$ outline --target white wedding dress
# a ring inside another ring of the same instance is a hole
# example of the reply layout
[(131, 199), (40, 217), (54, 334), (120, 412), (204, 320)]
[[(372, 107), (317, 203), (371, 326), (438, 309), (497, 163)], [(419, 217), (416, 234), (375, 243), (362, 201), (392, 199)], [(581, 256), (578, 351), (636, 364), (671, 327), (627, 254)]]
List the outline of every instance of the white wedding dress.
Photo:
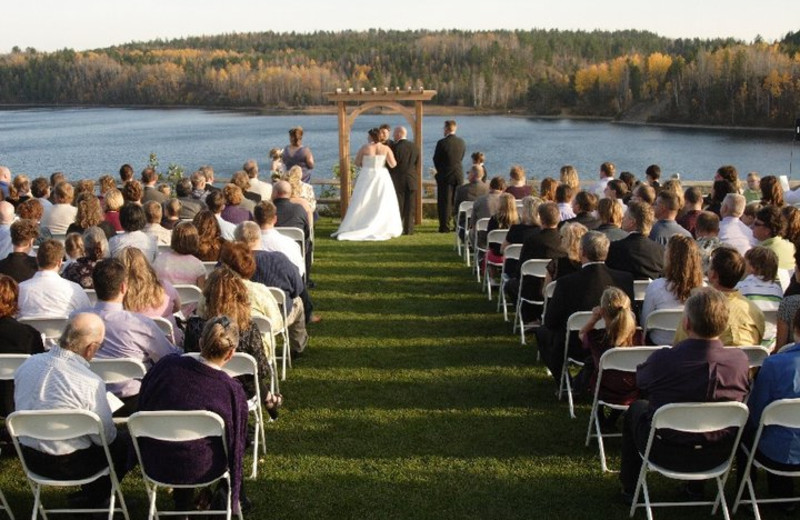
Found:
[(363, 156), (361, 170), (355, 185), (347, 212), (339, 228), (332, 236), (339, 240), (360, 241), (375, 241), (386, 240), (402, 235), (402, 222), (395, 190), (389, 173), (385, 165), (386, 155), (381, 155)]

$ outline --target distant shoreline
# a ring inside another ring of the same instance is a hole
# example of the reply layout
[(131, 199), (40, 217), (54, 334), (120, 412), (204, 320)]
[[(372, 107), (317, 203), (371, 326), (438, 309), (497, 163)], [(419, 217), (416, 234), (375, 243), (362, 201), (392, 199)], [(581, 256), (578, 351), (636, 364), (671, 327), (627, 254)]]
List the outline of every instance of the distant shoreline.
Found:
[[(502, 116), (556, 121), (561, 120), (596, 121), (622, 125), (704, 130), (745, 131), (772, 132), (777, 133), (783, 132), (792, 133), (794, 128), (751, 127), (741, 126), (722, 126), (695, 124), (641, 121), (637, 120), (618, 120), (612, 117), (588, 116), (565, 113), (554, 115), (538, 115), (515, 110), (493, 110), (454, 106), (424, 105), (424, 114), (435, 116)], [(0, 111), (22, 109), (96, 109), (101, 108), (143, 110), (184, 110), (188, 109), (246, 113), (269, 116), (300, 115), (337, 115), (337, 108), (332, 105), (319, 105), (304, 107), (238, 107), (207, 105), (112, 105), (90, 104), (37, 104), (0, 104)], [(391, 110), (376, 112), (382, 114), (395, 114)]]

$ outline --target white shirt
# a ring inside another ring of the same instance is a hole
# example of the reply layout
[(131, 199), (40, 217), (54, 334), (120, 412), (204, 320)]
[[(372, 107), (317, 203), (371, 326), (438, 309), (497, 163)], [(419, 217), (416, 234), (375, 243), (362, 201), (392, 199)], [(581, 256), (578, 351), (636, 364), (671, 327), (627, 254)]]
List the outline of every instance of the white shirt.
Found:
[(165, 228), (159, 224), (148, 224), (142, 230), (148, 235), (156, 239), (157, 245), (170, 245), (171, 241), (172, 231)]
[(727, 216), (721, 220), (719, 227), (719, 233), (718, 237), (721, 242), (734, 248), (743, 256), (752, 246), (756, 245), (756, 241), (752, 234), (752, 230), (737, 217)]
[(266, 251), (283, 253), (298, 269), (301, 277), (305, 275), (305, 263), (302, 256), (302, 251), (299, 244), (292, 239), (271, 228), (267, 230), (262, 230), (262, 249)]
[[(107, 443), (111, 443), (116, 437), (117, 432), (112, 419), (112, 414), (106, 395), (106, 387), (102, 379), (90, 370), (88, 362), (76, 353), (53, 346), (49, 352), (32, 356), (19, 367), (15, 374), (15, 386), (14, 397), (16, 410), (31, 410), (76, 409), (92, 411), (100, 417)], [(25, 436), (20, 438), (21, 444), (51, 455), (65, 455), (100, 443), (99, 436), (92, 435), (61, 441), (38, 441)]]
[(570, 219), (575, 218), (575, 214), (570, 203), (557, 203), (557, 206), (560, 212), (560, 217), (562, 222)]
[(19, 318), (68, 317), (73, 311), (90, 306), (90, 302), (84, 290), (80, 285), (60, 277), (57, 272), (50, 270), (40, 270), (30, 279), (19, 284)]
[(158, 252), (156, 239), (140, 230), (128, 233), (118, 234), (111, 238), (109, 242), (109, 247), (111, 255), (115, 257), (124, 249), (128, 247), (132, 247), (140, 249), (150, 263), (153, 263)]
[[(647, 286), (641, 312), (641, 323), (644, 327), (648, 316), (656, 310), (671, 309), (683, 309), (684, 306), (667, 287), (667, 280), (664, 278), (659, 278), (654, 280)], [(672, 345), (674, 335), (674, 331), (652, 330), (649, 334), (650, 340), (657, 345)]]
[[(773, 310), (777, 310), (783, 298), (784, 291), (778, 282), (767, 282), (753, 274), (750, 274), (737, 284), (736, 289), (744, 296), (755, 303), (762, 311)], [(767, 342), (776, 336), (776, 324), (769, 322), (765, 322), (765, 330), (762, 343)]]
[(215, 216), (220, 226), (222, 238), (229, 241), (235, 241), (234, 234), (236, 225), (223, 219), (220, 214), (215, 215)]
[(260, 195), (262, 201), (271, 200), (272, 191), (273, 189), (272, 184), (267, 182), (261, 181), (257, 178), (250, 178), (250, 189), (246, 190)]
[(55, 235), (60, 234), (65, 234), (67, 229), (75, 220), (77, 213), (77, 208), (68, 204), (55, 204), (44, 214), (41, 220), (41, 224), (50, 229), (51, 233)]
[(605, 194), (604, 192), (606, 187), (608, 183), (611, 179), (610, 177), (605, 177), (598, 180), (597, 184), (594, 189), (594, 193), (600, 198), (605, 198)]

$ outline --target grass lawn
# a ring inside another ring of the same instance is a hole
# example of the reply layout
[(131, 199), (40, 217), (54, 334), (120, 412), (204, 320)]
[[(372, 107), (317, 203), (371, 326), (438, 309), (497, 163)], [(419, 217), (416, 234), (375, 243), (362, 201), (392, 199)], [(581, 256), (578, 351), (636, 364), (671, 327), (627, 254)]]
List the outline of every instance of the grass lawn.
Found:
[[(322, 322), (311, 326), (312, 339), (306, 355), (298, 360), (281, 388), (286, 400), (278, 422), (267, 425), (267, 458), (260, 466), (258, 480), (244, 483), (257, 508), (248, 518), (302, 519), (317, 518), (567, 518), (627, 518), (627, 508), (617, 500), (618, 486), (615, 474), (601, 474), (596, 446), (583, 446), (590, 404), (579, 400), (576, 420), (569, 419), (565, 404), (554, 397), (555, 384), (536, 360), (535, 348), (522, 346), (502, 319), (453, 250), (453, 236), (435, 233), (434, 221), (426, 221), (417, 234), (377, 243), (338, 242), (327, 238), (336, 226), (331, 219), (322, 219), (317, 226), (317, 247), (313, 275), (318, 287), (311, 293)], [(19, 516), (29, 515), (32, 499), (16, 460), (7, 456), (0, 460), (0, 485)], [(123, 483), (126, 498), (135, 500), (132, 518), (146, 517), (145, 494), (136, 469)], [(711, 509), (656, 510), (659, 518), (706, 518)], [(655, 485), (654, 498), (676, 498), (676, 484)], [(619, 441), (607, 442), (610, 468), (618, 468)]]

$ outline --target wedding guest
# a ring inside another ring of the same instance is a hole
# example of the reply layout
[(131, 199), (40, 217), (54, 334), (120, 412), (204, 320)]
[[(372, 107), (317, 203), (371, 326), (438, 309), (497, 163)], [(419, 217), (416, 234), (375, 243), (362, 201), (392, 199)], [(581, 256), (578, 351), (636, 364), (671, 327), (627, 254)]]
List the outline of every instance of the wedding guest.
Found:
[(647, 183), (651, 186), (657, 191), (659, 190), (660, 186), (661, 169), (659, 165), (653, 164), (648, 166), (645, 172)]
[(506, 192), (512, 194), (515, 199), (521, 199), (532, 194), (532, 188), (527, 184), (524, 167), (518, 165), (513, 165), (510, 170), (509, 175), (510, 182), (508, 187), (506, 188)]
[(697, 186), (687, 188), (684, 193), (684, 205), (680, 214), (676, 219), (677, 223), (692, 234), (695, 238), (695, 226), (698, 215), (702, 212), (703, 198), (702, 191)]
[(115, 236), (117, 232), (112, 224), (105, 219), (100, 203), (99, 199), (91, 193), (84, 192), (76, 198), (77, 213), (74, 222), (70, 224), (66, 231), (68, 233), (82, 233), (89, 228), (96, 226), (102, 229), (108, 240)]
[(37, 261), (39, 269), (32, 278), (21, 283), (19, 287), (19, 316), (28, 318), (51, 317), (61, 317), (70, 315), (73, 311), (89, 307), (90, 303), (84, 291), (79, 285), (61, 278), (58, 273), (61, 269), (65, 252), (64, 246), (60, 241), (50, 240), (43, 243), (37, 251)]
[(781, 208), (781, 212), (786, 222), (786, 226), (782, 235), (785, 239), (793, 243), (798, 243), (800, 240), (800, 209), (790, 205), (785, 205)]
[(741, 221), (750, 228), (755, 220), (756, 215), (764, 206), (758, 201), (746, 205), (742, 214), (740, 218)]
[[(747, 203), (760, 201), (762, 197), (762, 193), (760, 187), (760, 177), (758, 172), (752, 171), (747, 174), (746, 180), (747, 188), (745, 189), (743, 194), (746, 199)], [(793, 202), (789, 200), (788, 193), (794, 193), (789, 191), (784, 198), (785, 202), (789, 204), (792, 204), (796, 202), (800, 202), (800, 200)]]
[(580, 183), (578, 173), (574, 166), (570, 165), (563, 165), (560, 170), (560, 183), (569, 185), (577, 194), (580, 190)]
[(126, 163), (121, 166), (119, 170), (120, 185), (122, 185), (132, 179), (133, 179), (134, 173), (133, 167), (129, 164)]
[(250, 186), (248, 191), (258, 195), (261, 200), (270, 200), (272, 192), (272, 183), (259, 180), (259, 166), (255, 159), (248, 159), (243, 165), (242, 170), (248, 175)]
[(752, 226), (753, 235), (755, 239), (759, 241), (759, 245), (766, 247), (774, 251), (778, 257), (779, 269), (792, 269), (794, 265), (793, 257), (795, 250), (795, 246), (790, 242), (782, 237), (785, 227), (785, 220), (780, 210), (777, 206), (764, 206), (757, 214)]
[(666, 190), (662, 190), (658, 195), (654, 209), (654, 214), (657, 220), (654, 224), (649, 235), (650, 239), (663, 246), (665, 246), (670, 237), (676, 235), (682, 235), (691, 238), (692, 236), (688, 230), (676, 222), (676, 218), (680, 208), (678, 196)]
[(205, 199), (207, 207), (217, 221), (221, 236), (224, 240), (233, 240), (233, 233), (236, 225), (222, 218), (222, 213), (226, 208), (226, 201), (225, 196), (222, 190), (215, 190), (208, 193)]
[(75, 219), (78, 210), (72, 204), (74, 193), (73, 185), (65, 181), (61, 181), (55, 188), (54, 194), (55, 198), (55, 202), (51, 208), (46, 212), (42, 219), (42, 224), (49, 228), (54, 235), (65, 234), (68, 227)]
[[(458, 211), (462, 202), (471, 201), (473, 202), (480, 197), (488, 194), (489, 190), (488, 185), (480, 180), (483, 171), (478, 166), (473, 166), (468, 173), (468, 182), (456, 189), (455, 200), (453, 208), (454, 216), (457, 216)], [(464, 228), (466, 224), (466, 214), (461, 216), (461, 220), (457, 223), (460, 230)], [(461, 239), (464, 240), (463, 231), (459, 231), (462, 233)]]
[(142, 185), (138, 180), (131, 180), (124, 183), (121, 190), (120, 190), (123, 196), (124, 203), (131, 203), (141, 205), (142, 198), (144, 193)]
[(145, 214), (148, 224), (142, 229), (147, 235), (155, 239), (158, 245), (169, 245), (171, 240), (171, 230), (165, 228), (161, 225), (162, 217), (162, 205), (154, 199), (144, 203)]
[(83, 289), (94, 289), (92, 273), (96, 264), (101, 260), (110, 256), (108, 242), (104, 232), (98, 227), (92, 227), (83, 232), (84, 252), (84, 256), (77, 259), (64, 268), (61, 273), (61, 277), (80, 285)]
[(171, 198), (163, 207), (163, 217), (161, 222), (161, 226), (169, 230), (173, 230), (176, 225), (180, 222), (180, 215), (182, 204), (177, 198)]
[(10, 232), (12, 247), (12, 252), (6, 257), (0, 261), (0, 273), (12, 277), (18, 284), (33, 277), (38, 269), (36, 258), (29, 254), (38, 235), (38, 224), (32, 220), (20, 219), (11, 224), (10, 228)]
[(539, 195), (543, 202), (555, 202), (555, 193), (558, 186), (558, 181), (550, 177), (545, 177), (540, 184), (540, 195)]
[(761, 201), (762, 205), (772, 205), (781, 208), (784, 204), (783, 191), (778, 178), (772, 175), (764, 176), (760, 181), (760, 189), (762, 194)]
[(614, 201), (610, 199), (602, 199), (598, 201), (598, 213), (600, 225), (596, 227), (596, 230), (601, 232), (608, 237), (611, 242), (623, 239), (627, 237), (629, 233), (620, 228), (623, 218), (623, 214), (622, 207)]
[(170, 198), (158, 190), (156, 186), (158, 180), (158, 176), (154, 168), (150, 167), (147, 167), (141, 171), (141, 181), (143, 185), (143, 194), (141, 198), (142, 203), (153, 201), (159, 204), (159, 205), (164, 203)]
[(566, 223), (558, 229), (561, 241), (561, 246), (566, 255), (558, 258), (552, 259), (547, 266), (547, 274), (545, 278), (545, 286), (560, 277), (579, 271), (582, 266), (580, 252), (580, 245), (581, 239), (589, 229), (578, 223)]
[(557, 187), (555, 201), (559, 209), (562, 223), (576, 217), (576, 213), (573, 211), (572, 204), (574, 193), (572, 188), (566, 184), (561, 184)]
[(627, 193), (623, 199), (623, 203), (627, 205), (630, 200), (632, 196), (632, 192), (637, 185), (640, 184), (653, 187), (646, 183), (639, 183), (636, 178), (634, 174), (628, 171), (622, 171), (619, 176), (619, 180), (625, 183), (627, 189)]
[[(743, 296), (752, 301), (763, 311), (776, 311), (783, 298), (783, 289), (778, 281), (778, 262), (777, 255), (771, 250), (757, 245), (745, 253), (746, 277), (738, 283), (736, 288)], [(771, 323), (767, 322), (764, 336), (764, 340), (770, 340), (776, 336), (776, 325)]]
[(235, 171), (231, 178), (230, 183), (239, 187), (242, 192), (242, 201), (239, 203), (241, 207), (252, 213), (257, 203), (261, 201), (261, 196), (251, 190), (250, 176), (243, 170)]
[(233, 184), (227, 184), (222, 191), (225, 198), (224, 208), (220, 214), (221, 218), (234, 225), (249, 220), (253, 220), (253, 216), (251, 211), (245, 208), (242, 204), (245, 200), (241, 188)]
[(609, 179), (603, 192), (604, 197), (615, 201), (620, 205), (624, 213), (628, 206), (624, 203), (624, 198), (628, 195), (627, 185), (622, 181), (618, 179)]
[(140, 249), (145, 255), (149, 263), (154, 261), (158, 251), (156, 240), (143, 231), (147, 223), (145, 212), (141, 205), (129, 202), (123, 206), (120, 212), (120, 223), (125, 233), (117, 235), (109, 240), (111, 255), (116, 257), (125, 247), (134, 247)]
[(105, 192), (104, 201), (105, 210), (104, 219), (112, 225), (117, 233), (124, 231), (120, 222), (119, 212), (124, 203), (124, 200), (121, 192), (115, 188)]
[(719, 237), (719, 219), (715, 213), (708, 211), (704, 211), (697, 217), (695, 229), (696, 240), (702, 260), (703, 266), (703, 273), (707, 272), (711, 256), (714, 250), (723, 245)]
[(14, 177), (12, 185), (16, 196), (14, 203), (15, 207), (24, 202), (32, 198), (31, 192), (30, 181), (27, 175), (19, 174)]
[(488, 176), (488, 172), (485, 166), (485, 156), (483, 152), (477, 151), (471, 154), (472, 166), (478, 168), (478, 180), (484, 184)]
[(220, 248), (225, 241), (222, 237), (220, 227), (217, 219), (211, 211), (206, 209), (197, 213), (192, 222), (197, 230), (199, 238), (199, 242), (196, 251), (192, 254), (202, 261), (218, 261)]
[(733, 187), (733, 192), (738, 193), (742, 192), (739, 178), (737, 169), (732, 165), (723, 165), (716, 171), (714, 180), (724, 180), (730, 183)]
[(287, 170), (296, 165), (301, 167), (303, 173), (301, 178), (305, 182), (309, 182), (315, 163), (314, 158), (311, 151), (308, 147), (303, 145), (303, 140), (304, 132), (302, 127), (298, 126), (289, 130), (290, 145), (283, 149), (282, 160)]
[(52, 205), (49, 199), (50, 195), (50, 186), (48, 180), (43, 177), (38, 177), (31, 182), (31, 192), (33, 197), (40, 202), (43, 210), (49, 209)]
[(721, 242), (736, 249), (740, 254), (744, 255), (748, 249), (754, 245), (756, 241), (749, 226), (740, 219), (743, 215), (745, 209), (746, 201), (744, 196), (737, 194), (728, 194), (723, 200), (720, 211), (721, 220), (719, 226), (719, 238)]
[(732, 193), (737, 193), (734, 184), (726, 180), (716, 180), (712, 186), (712, 191), (707, 204), (706, 209), (719, 215), (722, 202), (727, 194)]
[(302, 255), (302, 251), (299, 243), (275, 229), (277, 221), (277, 210), (275, 206), (271, 201), (267, 200), (257, 204), (254, 216), (256, 224), (261, 228), (261, 245), (260, 250), (268, 251), (276, 251), (282, 253), (296, 266), (301, 277), (305, 275), (305, 263)]
[(206, 194), (204, 188), (206, 184), (205, 177), (201, 172), (193, 172), (191, 179), (183, 178), (176, 183), (176, 191), (177, 199), (181, 204), (179, 219), (192, 219), (201, 210), (206, 209), (205, 198)]
[(310, 214), (311, 222), (315, 221), (316, 203), (316, 198), (314, 192), (313, 186), (301, 180), (302, 169), (295, 167), (291, 167), (286, 173), (285, 178), (289, 183), (292, 189), (292, 193), (290, 201), (302, 205)]
[(609, 181), (615, 177), (616, 172), (616, 168), (614, 164), (610, 162), (605, 162), (600, 165), (599, 172), (599, 181), (595, 188), (595, 193), (599, 198), (603, 198), (605, 195), (605, 188)]
[(64, 242), (66, 258), (62, 266), (62, 270), (81, 257), (85, 256), (82, 234), (77, 232), (67, 233)]
[(12, 204), (4, 200), (0, 202), (0, 258), (3, 258), (12, 252), (13, 248), (11, 237), (10, 228), (15, 219), (14, 208)]
[(181, 222), (173, 229), (170, 244), (170, 250), (160, 252), (155, 261), (153, 267), (159, 279), (166, 281), (174, 285), (181, 284), (188, 284), (195, 285), (202, 289), (205, 283), (206, 275), (206, 270), (201, 260), (194, 256), (199, 247), (200, 239), (198, 231), (194, 224), (189, 222)]
[(37, 224), (39, 232), (38, 236), (34, 242), (34, 246), (38, 246), (43, 242), (52, 238), (52, 234), (49, 229), (41, 224), (41, 219), (43, 215), (43, 206), (40, 200), (36, 198), (34, 198), (20, 204), (17, 208), (17, 214), (19, 219), (27, 219), (32, 220)]
[(567, 220), (570, 222), (576, 222), (582, 224), (590, 230), (596, 230), (601, 224), (600, 220), (594, 216), (597, 206), (597, 197), (591, 192), (583, 190), (577, 193), (572, 200), (571, 209), (575, 216)]
[[(497, 212), (490, 218), (487, 228), (487, 233), (499, 229), (509, 229), (512, 225), (517, 224), (519, 220), (514, 196), (509, 193), (505, 193), (500, 196)], [(493, 243), (488, 245), (490, 246), (487, 258), (490, 261), (498, 263), (502, 262), (501, 244)]]

